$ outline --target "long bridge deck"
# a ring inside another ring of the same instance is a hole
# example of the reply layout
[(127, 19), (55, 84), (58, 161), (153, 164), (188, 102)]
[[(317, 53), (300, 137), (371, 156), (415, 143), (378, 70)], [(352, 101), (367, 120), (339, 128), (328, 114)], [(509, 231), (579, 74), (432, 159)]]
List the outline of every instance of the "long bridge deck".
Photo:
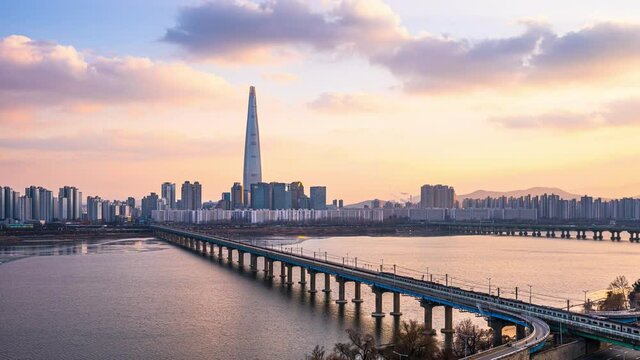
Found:
[[(245, 253), (251, 254), (251, 269), (257, 272), (257, 257), (263, 257), (265, 261), (265, 269), (273, 278), (273, 261), (280, 262), (284, 279), (286, 266), (290, 285), (292, 266), (310, 272), (312, 289), (315, 293), (315, 274), (324, 273), (326, 283), (332, 274), (340, 285), (340, 294), (337, 303), (344, 303), (344, 283), (348, 281), (356, 282), (356, 293), (359, 294), (360, 284), (370, 285), (376, 296), (376, 311), (371, 316), (385, 316), (382, 312), (382, 293), (387, 292), (394, 293), (394, 313), (399, 314), (399, 295), (404, 294), (418, 298), (425, 309), (425, 323), (431, 328), (431, 311), (434, 306), (445, 306), (445, 329), (441, 329), (445, 336), (445, 350), (451, 346), (453, 331), (451, 320), (451, 307), (530, 329), (528, 336), (520, 336), (519, 340), (509, 345), (496, 348), (482, 356), (493, 354), (493, 358), (526, 350), (533, 352), (542, 347), (550, 332), (550, 326), (563, 328), (575, 335), (612, 343), (635, 349), (640, 351), (640, 327), (633, 325), (623, 324), (583, 314), (543, 305), (532, 304), (517, 300), (503, 298), (481, 292), (466, 290), (456, 287), (394, 274), (331, 261), (259, 246), (214, 236), (164, 226), (152, 225), (151, 227), (157, 237), (197, 250), (202, 246), (205, 253), (207, 244), (213, 253), (213, 246), (217, 246), (220, 254), (225, 247), (231, 259), (232, 251), (237, 251), (243, 258)], [(325, 283), (325, 290), (329, 286)]]

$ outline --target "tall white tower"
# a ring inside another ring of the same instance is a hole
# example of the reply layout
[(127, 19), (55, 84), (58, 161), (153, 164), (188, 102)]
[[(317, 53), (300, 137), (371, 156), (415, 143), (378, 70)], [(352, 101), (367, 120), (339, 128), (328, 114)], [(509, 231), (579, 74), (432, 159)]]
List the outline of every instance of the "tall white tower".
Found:
[(249, 197), (251, 185), (262, 181), (260, 146), (259, 133), (255, 87), (251, 85), (249, 96), (245, 146), (244, 161), (243, 184), (245, 195), (245, 205), (249, 205)]

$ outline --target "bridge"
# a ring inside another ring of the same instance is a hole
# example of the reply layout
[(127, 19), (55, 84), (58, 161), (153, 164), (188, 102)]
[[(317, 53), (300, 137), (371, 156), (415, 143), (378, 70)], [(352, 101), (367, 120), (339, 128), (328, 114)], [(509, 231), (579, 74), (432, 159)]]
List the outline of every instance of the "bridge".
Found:
[(218, 257), (222, 259), (226, 253), (227, 261), (233, 261), (233, 253), (237, 252), (239, 265), (244, 266), (245, 254), (249, 254), (249, 270), (258, 273), (258, 258), (263, 257), (265, 278), (275, 278), (274, 263), (279, 263), (281, 282), (293, 287), (293, 269), (297, 267), (300, 271), (300, 284), (305, 287), (308, 273), (310, 293), (317, 293), (317, 275), (324, 275), (324, 292), (331, 292), (332, 276), (338, 284), (338, 297), (336, 303), (342, 305), (347, 303), (345, 296), (345, 283), (354, 282), (355, 294), (354, 303), (364, 302), (361, 296), (362, 284), (368, 285), (375, 295), (375, 311), (370, 315), (377, 318), (384, 317), (382, 297), (386, 292), (393, 295), (393, 308), (389, 315), (401, 317), (400, 296), (407, 295), (418, 299), (424, 310), (424, 324), (427, 331), (434, 334), (432, 315), (434, 307), (444, 306), (445, 325), (441, 332), (444, 336), (444, 351), (451, 351), (453, 346), (453, 309), (474, 313), (487, 318), (495, 334), (502, 334), (502, 328), (509, 325), (516, 325), (516, 341), (503, 346), (501, 336), (494, 336), (494, 348), (477, 356), (477, 358), (504, 358), (514, 354), (535, 352), (543, 347), (552, 330), (571, 334), (593, 340), (602, 341), (640, 350), (640, 327), (616, 322), (563, 309), (540, 305), (464, 289), (450, 285), (405, 276), (353, 264), (338, 263), (319, 256), (310, 256), (288, 252), (274, 248), (264, 247), (176, 228), (152, 225), (151, 229), (156, 237), (200, 253), (214, 255), (217, 247)]
[(569, 225), (535, 224), (499, 223), (492, 223), (444, 222), (431, 222), (426, 225), (457, 234), (499, 235), (516, 236), (529, 236), (534, 237), (590, 239), (597, 240), (609, 239), (612, 241), (621, 241), (623, 233), (627, 233), (629, 242), (633, 242), (640, 243), (640, 227), (636, 227), (616, 225)]

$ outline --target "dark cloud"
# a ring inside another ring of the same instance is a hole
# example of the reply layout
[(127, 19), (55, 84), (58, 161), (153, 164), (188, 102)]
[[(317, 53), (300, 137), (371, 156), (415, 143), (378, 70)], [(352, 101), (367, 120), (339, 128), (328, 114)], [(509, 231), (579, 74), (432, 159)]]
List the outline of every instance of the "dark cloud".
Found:
[(608, 126), (640, 125), (640, 98), (634, 98), (608, 103), (600, 110), (588, 113), (583, 113), (560, 111), (551, 112), (537, 115), (511, 116), (490, 118), (490, 122), (498, 124), (503, 127), (513, 129), (530, 129), (535, 128), (544, 129), (569, 130), (577, 130), (590, 129)]
[(411, 36), (401, 25), (398, 16), (380, 1), (341, 0), (333, 7), (314, 9), (305, 2), (294, 0), (272, 0), (260, 3), (227, 1), (223, 0), (183, 9), (174, 27), (167, 30), (163, 40), (178, 44), (197, 57), (212, 59), (238, 59), (236, 55), (265, 49), (273, 51), (277, 48), (306, 46), (318, 51), (336, 52), (347, 49), (366, 57), (374, 64), (385, 67), (402, 80), (407, 89), (418, 91), (440, 91), (483, 88), (496, 88), (508, 85), (537, 85), (549, 82), (577, 82), (624, 74), (640, 62), (640, 25), (602, 22), (565, 34), (558, 34), (545, 24), (525, 21), (523, 32), (516, 36), (501, 38), (471, 39), (454, 39), (438, 35)]
[(320, 51), (327, 51), (346, 48), (357, 49), (368, 46), (376, 47), (381, 43), (396, 40), (401, 36), (401, 30), (397, 27), (398, 19), (387, 6), (376, 0), (360, 0), (342, 1), (336, 7), (313, 10), (309, 3), (295, 0), (275, 0), (257, 3), (223, 0), (211, 2), (198, 6), (184, 8), (180, 13), (175, 26), (167, 30), (162, 40), (180, 45), (196, 56), (223, 60), (227, 57), (234, 57), (239, 54), (250, 53), (262, 48), (295, 45), (309, 46)]

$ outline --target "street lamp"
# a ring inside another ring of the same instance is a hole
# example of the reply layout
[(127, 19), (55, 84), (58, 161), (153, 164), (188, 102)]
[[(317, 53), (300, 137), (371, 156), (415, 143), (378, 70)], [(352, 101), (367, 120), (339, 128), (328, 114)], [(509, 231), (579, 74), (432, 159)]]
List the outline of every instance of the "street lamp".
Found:
[(488, 291), (490, 297), (491, 295), (491, 277), (489, 277), (487, 278), (488, 282)]
[(587, 294), (589, 290), (582, 290), (582, 291), (584, 294), (584, 310), (586, 314), (587, 311)]
[(526, 285), (528, 286), (530, 291), (529, 292), (529, 303), (531, 307), (532, 301), (532, 285), (528, 284)]

